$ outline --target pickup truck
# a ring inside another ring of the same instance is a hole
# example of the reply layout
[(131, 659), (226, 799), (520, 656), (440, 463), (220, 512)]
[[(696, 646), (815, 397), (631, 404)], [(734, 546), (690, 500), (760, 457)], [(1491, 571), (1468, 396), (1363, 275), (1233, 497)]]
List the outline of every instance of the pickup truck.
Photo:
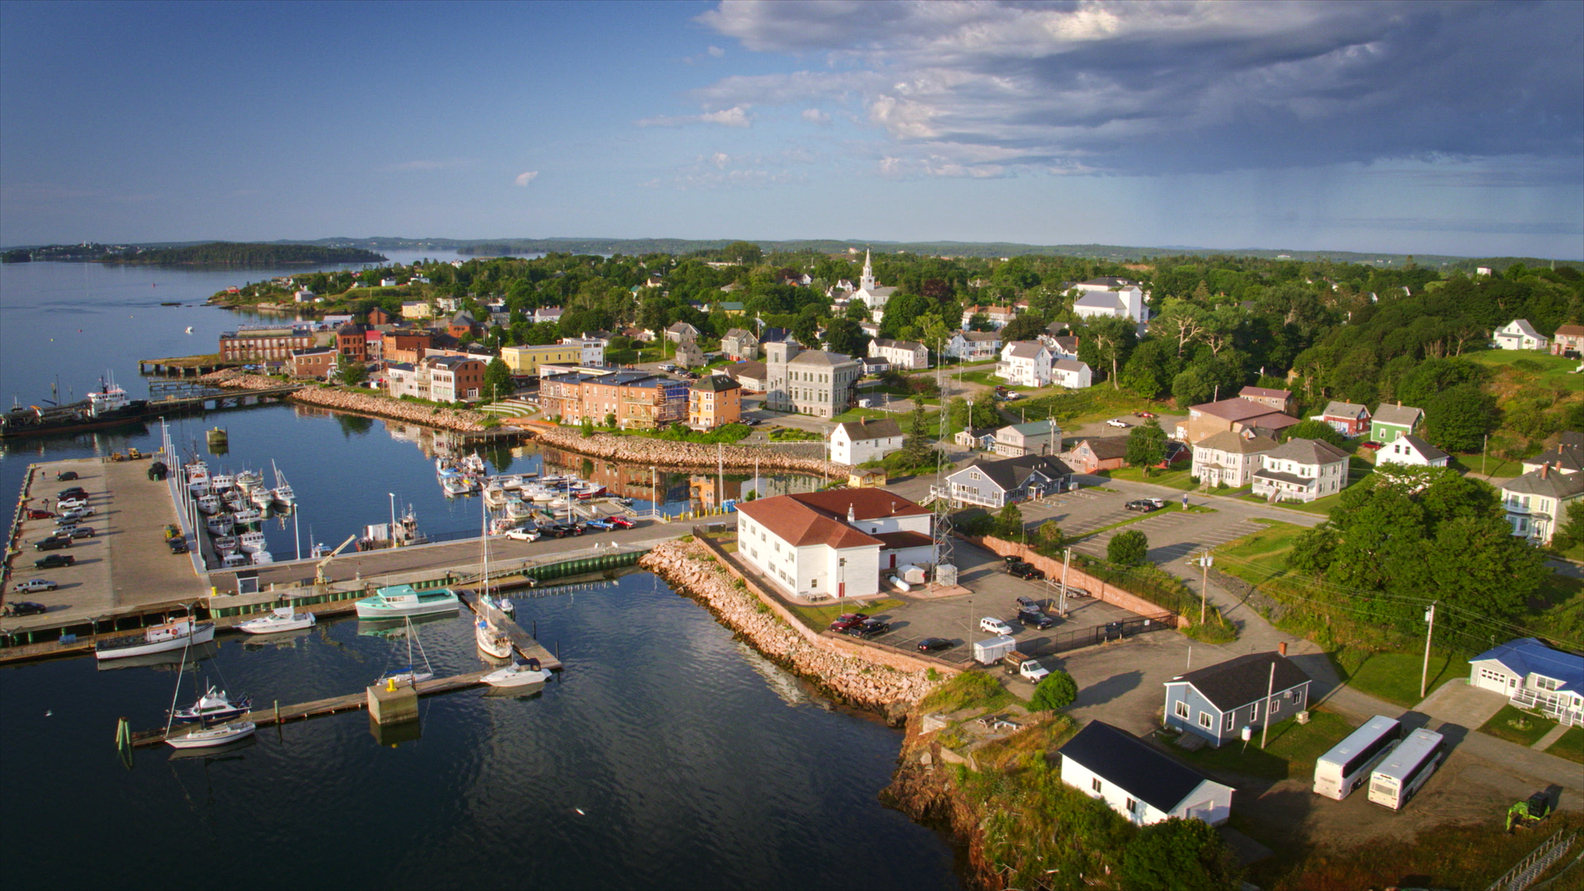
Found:
[(1014, 649), (1003, 657), (1002, 662), (1006, 673), (1018, 675), (1036, 684), (1050, 673), (1038, 661)]

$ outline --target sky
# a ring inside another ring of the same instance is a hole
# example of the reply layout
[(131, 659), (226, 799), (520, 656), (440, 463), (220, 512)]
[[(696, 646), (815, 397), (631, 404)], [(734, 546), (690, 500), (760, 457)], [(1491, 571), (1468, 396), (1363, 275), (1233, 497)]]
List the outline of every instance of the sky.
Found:
[(1584, 3), (1578, 2), (1004, 2), (790, 2), (276, 3), (0, 2), (0, 245), (390, 236), (463, 238), (556, 237), (1016, 242), (1584, 258)]

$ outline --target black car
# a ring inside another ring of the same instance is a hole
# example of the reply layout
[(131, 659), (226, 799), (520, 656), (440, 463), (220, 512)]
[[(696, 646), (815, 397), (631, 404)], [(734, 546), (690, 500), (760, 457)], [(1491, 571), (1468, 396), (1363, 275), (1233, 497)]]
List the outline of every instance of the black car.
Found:
[(856, 625), (846, 629), (845, 633), (856, 637), (871, 638), (889, 631), (890, 627), (889, 623), (875, 618), (869, 618)]
[(173, 538), (166, 541), (172, 554), (188, 554), (189, 548), (184, 538)]
[(45, 605), (35, 602), (25, 601), (7, 602), (4, 608), (4, 615), (9, 616), (21, 616), (46, 613), (47, 609)]
[(88, 493), (81, 487), (72, 487), (60, 491), (56, 497), (60, 500), (79, 498), (88, 499)]
[(75, 561), (74, 557), (70, 555), (54, 554), (50, 554), (34, 561), (35, 567), (39, 569), (47, 569), (74, 565)]
[(62, 471), (57, 474), (57, 481), (71, 481), (80, 479), (78, 473), (74, 471)]
[(34, 548), (41, 551), (56, 550), (67, 548), (71, 546), (71, 537), (57, 535), (34, 542)]
[(1022, 563), (1008, 569), (1008, 571), (1016, 577), (1028, 580), (1037, 580), (1045, 578), (1045, 573), (1041, 570), (1027, 563)]
[(547, 525), (543, 525), (539, 527), (542, 534), (555, 538), (562, 538), (571, 535), (579, 536), (585, 534), (582, 525), (567, 523), (555, 523)]
[(1127, 502), (1124, 506), (1126, 510), (1142, 512), (1150, 512), (1162, 508), (1164, 503), (1157, 499), (1143, 499)]
[(920, 652), (930, 652), (947, 650), (955, 646), (954, 642), (948, 639), (935, 637), (930, 637), (922, 640), (918, 643), (917, 647)]
[(1020, 610), (1017, 616), (1019, 623), (1024, 626), (1043, 630), (1052, 627), (1055, 623), (1054, 619), (1037, 609), (1031, 610)]

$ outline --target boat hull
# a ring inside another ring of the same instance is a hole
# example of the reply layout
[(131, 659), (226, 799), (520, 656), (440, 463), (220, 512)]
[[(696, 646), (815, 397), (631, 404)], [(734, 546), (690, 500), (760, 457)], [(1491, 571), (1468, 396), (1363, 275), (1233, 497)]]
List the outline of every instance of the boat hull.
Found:
[(221, 746), (240, 740), (252, 735), (256, 729), (256, 725), (250, 722), (208, 728), (194, 731), (189, 734), (166, 738), (166, 744), (179, 749), (203, 748)]
[(356, 603), (356, 613), (360, 619), (394, 619), (409, 618), (457, 611), (460, 607), (460, 601), (452, 599), (448, 601), (441, 600), (431, 603), (403, 604), (392, 606), (368, 604), (361, 600)]
[(481, 682), (493, 687), (520, 687), (541, 684), (548, 680), (552, 673), (547, 670), (541, 669), (531, 669), (520, 666), (510, 666), (484, 675), (480, 678)]
[[(312, 614), (307, 614), (308, 618), (283, 622), (275, 622), (271, 623), (267, 620), (251, 620), (237, 625), (238, 630), (255, 635), (280, 633), (301, 630), (315, 626), (315, 620)], [(255, 625), (255, 621), (261, 623)]]
[[(95, 651), (96, 660), (106, 660), (142, 656), (182, 649), (190, 643), (196, 645), (212, 642), (215, 632), (215, 624), (211, 623), (199, 623), (191, 635), (183, 635), (169, 639), (138, 644), (115, 645), (117, 640), (126, 640), (130, 638), (116, 638), (102, 643)], [(112, 644), (108, 648), (103, 644)]]

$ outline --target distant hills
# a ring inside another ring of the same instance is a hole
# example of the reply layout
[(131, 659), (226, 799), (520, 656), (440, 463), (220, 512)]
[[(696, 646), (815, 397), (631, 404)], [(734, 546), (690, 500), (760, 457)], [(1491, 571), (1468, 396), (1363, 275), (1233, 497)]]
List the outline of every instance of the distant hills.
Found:
[[(112, 245), (90, 244), (23, 247), (4, 251), (6, 263), (33, 260), (64, 260), (169, 265), (263, 266), (385, 262), (380, 251), (453, 251), (466, 255), (489, 256), (557, 252), (562, 253), (636, 256), (653, 253), (684, 255), (720, 251), (736, 239), (497, 238), (493, 239), (412, 238), (388, 236), (273, 241), (264, 243), (192, 242)], [(1147, 262), (1161, 258), (1221, 256), (1360, 263), (1382, 266), (1450, 267), (1470, 270), (1479, 265), (1503, 270), (1518, 262), (1530, 267), (1551, 264), (1550, 258), (1516, 257), (1473, 258), (1453, 256), (1250, 248), (1226, 250), (1186, 246), (1150, 247), (1095, 244), (1037, 245), (1002, 242), (903, 242), (836, 239), (753, 241), (767, 253), (845, 253), (851, 250), (956, 257), (1062, 256)], [(1584, 267), (1580, 261), (1556, 261), (1570, 266)]]

